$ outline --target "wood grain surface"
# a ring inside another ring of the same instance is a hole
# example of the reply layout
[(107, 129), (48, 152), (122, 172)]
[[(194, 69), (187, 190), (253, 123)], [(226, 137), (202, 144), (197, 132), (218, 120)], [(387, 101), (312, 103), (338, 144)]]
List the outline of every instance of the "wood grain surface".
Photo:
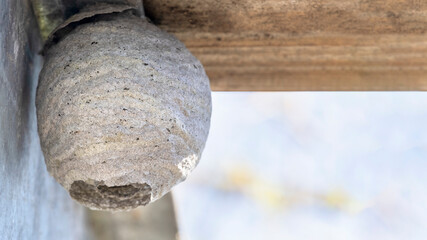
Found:
[(176, 35), (202, 62), (211, 80), (211, 86), (214, 91), (390, 91), (427, 90), (427, 1), (419, 0), (288, 0), (281, 1), (275, 0), (183, 0), (179, 1), (165, 0), (145, 0), (144, 5), (147, 16), (160, 27)]

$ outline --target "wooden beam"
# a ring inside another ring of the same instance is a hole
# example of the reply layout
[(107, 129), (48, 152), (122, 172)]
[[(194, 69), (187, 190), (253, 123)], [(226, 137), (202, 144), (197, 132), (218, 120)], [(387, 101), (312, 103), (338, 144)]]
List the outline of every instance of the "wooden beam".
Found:
[(174, 206), (171, 193), (169, 193), (155, 202), (143, 207), (141, 207), (125, 212), (116, 212), (96, 211), (88, 210), (87, 214), (90, 234), (93, 240), (115, 240), (119, 239), (134, 240), (142, 240), (146, 239), (153, 240), (177, 239), (179, 238)]
[(211, 80), (211, 86), (214, 91), (393, 91), (427, 90), (427, 1), (419, 0), (286, 0), (282, 1), (272, 0), (259, 1), (255, 0), (183, 0), (179, 1), (165, 0), (144, 0), (145, 12), (158, 26), (176, 35), (201, 60)]

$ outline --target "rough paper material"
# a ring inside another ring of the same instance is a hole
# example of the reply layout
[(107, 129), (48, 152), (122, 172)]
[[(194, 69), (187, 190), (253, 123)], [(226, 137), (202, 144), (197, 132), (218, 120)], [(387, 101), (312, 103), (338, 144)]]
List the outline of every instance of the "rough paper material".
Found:
[(117, 210), (129, 209), (154, 201), (166, 193), (175, 185), (184, 180), (199, 161), (209, 130), (211, 110), (211, 97), (208, 79), (200, 62), (174, 37), (159, 29), (147, 21), (129, 13), (119, 13), (97, 19), (93, 22), (81, 24), (47, 50), (45, 64), (40, 76), (37, 98), (38, 127), (42, 146), (49, 172), (68, 190), (74, 199), (93, 209)]

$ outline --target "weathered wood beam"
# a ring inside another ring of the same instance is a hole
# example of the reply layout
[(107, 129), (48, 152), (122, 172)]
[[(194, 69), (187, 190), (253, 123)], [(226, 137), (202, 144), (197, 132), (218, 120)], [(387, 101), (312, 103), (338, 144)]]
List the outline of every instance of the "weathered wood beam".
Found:
[(270, 0), (263, 1), (253, 0), (183, 0), (179, 1), (165, 0), (144, 0), (146, 15), (162, 28), (175, 34), (202, 62), (211, 80), (211, 86), (214, 91), (271, 91), (390, 91), (427, 90), (427, 1), (417, 0), (286, 0), (282, 1)]
[[(427, 0), (285, 0), (281, 1), (273, 0), (182, 0), (178, 1), (166, 0), (144, 0), (145, 12), (150, 19), (162, 28), (176, 35), (202, 62), (211, 80), (212, 89), (216, 91), (259, 91), (263, 90), (292, 91), (305, 90), (352, 91), (427, 90)], [(35, 4), (41, 26), (45, 35), (67, 11), (85, 2), (101, 2), (105, 0), (33, 0)], [(124, 2), (136, 4), (141, 0), (106, 0), (113, 2)], [(52, 4), (62, 7), (54, 8)]]

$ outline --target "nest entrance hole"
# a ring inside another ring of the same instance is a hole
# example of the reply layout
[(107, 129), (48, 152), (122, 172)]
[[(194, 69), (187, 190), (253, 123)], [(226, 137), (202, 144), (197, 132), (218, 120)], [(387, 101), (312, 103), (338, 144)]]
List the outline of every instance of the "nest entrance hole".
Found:
[(88, 206), (103, 210), (116, 210), (133, 208), (138, 206), (145, 205), (151, 201), (151, 187), (147, 184), (134, 183), (126, 185), (116, 186), (108, 186), (104, 184), (97, 183), (93, 184), (80, 180), (72, 183), (70, 190), (70, 194), (72, 198), (83, 203)]

